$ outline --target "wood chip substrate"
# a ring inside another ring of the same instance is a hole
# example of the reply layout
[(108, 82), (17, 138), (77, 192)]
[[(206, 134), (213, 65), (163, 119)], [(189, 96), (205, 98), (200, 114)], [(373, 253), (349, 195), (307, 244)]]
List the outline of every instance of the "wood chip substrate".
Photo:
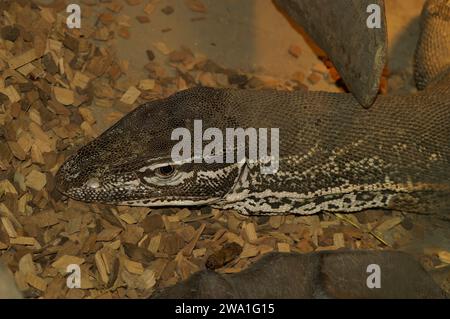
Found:
[[(55, 188), (54, 175), (66, 158), (138, 105), (196, 85), (257, 89), (308, 90), (308, 85), (323, 81), (337, 82), (340, 78), (330, 62), (316, 66), (309, 70), (295, 70), (290, 79), (279, 79), (263, 74), (242, 72), (226, 68), (187, 47), (172, 48), (162, 41), (148, 44), (145, 68), (147, 76), (137, 80), (128, 78), (129, 61), (118, 59), (115, 52), (116, 38), (126, 39), (131, 35), (130, 21), (139, 22), (141, 28), (151, 25), (153, 14), (175, 15), (178, 9), (162, 1), (134, 0), (79, 1), (91, 24), (84, 20), (80, 29), (69, 29), (66, 24), (67, 15), (65, 1), (56, 1), (49, 7), (26, 0), (0, 1), (0, 261), (12, 271), (19, 289), (26, 298), (148, 298), (158, 288), (172, 285), (206, 267), (222, 273), (236, 273), (247, 267), (261, 256), (272, 251), (308, 253), (313, 251), (345, 249), (400, 249), (425, 236), (426, 230), (420, 219), (397, 211), (384, 212), (375, 210), (353, 214), (323, 214), (308, 216), (245, 217), (233, 211), (222, 211), (205, 207), (193, 208), (136, 208), (82, 203), (65, 198)], [(450, 251), (434, 246), (420, 251), (421, 259), (430, 271), (449, 269)], [(182, 2), (196, 17), (192, 22), (208, 15), (209, 9), (201, 0), (187, 0)], [(68, 265), (79, 265), (81, 276), (81, 288), (67, 287)], [(303, 53), (296, 43), (286, 49), (286, 59), (301, 59)], [(140, 14), (133, 17), (122, 14), (123, 6), (142, 6)], [(450, 280), (449, 276), (441, 281), (448, 290)]]

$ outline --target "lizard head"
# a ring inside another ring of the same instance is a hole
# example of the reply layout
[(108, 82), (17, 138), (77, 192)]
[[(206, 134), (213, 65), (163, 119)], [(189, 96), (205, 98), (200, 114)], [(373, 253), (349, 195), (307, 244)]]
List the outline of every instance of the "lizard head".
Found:
[(175, 145), (181, 140), (171, 138), (175, 129), (180, 128), (193, 132), (195, 119), (202, 119), (204, 125), (211, 127), (222, 127), (234, 119), (226, 117), (225, 92), (217, 89), (203, 88), (194, 88), (179, 92), (167, 98), (143, 104), (127, 115), (91, 142), (80, 149), (61, 166), (56, 176), (56, 186), (60, 192), (76, 200), (136, 206), (174, 206), (210, 204), (221, 198), (232, 189), (240, 173), (241, 168), (239, 164), (221, 163), (211, 163), (174, 160), (172, 153)]

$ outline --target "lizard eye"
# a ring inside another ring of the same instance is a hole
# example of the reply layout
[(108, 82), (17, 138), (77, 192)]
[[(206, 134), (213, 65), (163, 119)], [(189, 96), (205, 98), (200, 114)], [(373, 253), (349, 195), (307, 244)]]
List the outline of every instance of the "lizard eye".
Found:
[(158, 177), (163, 178), (167, 178), (172, 177), (175, 172), (175, 171), (174, 167), (170, 165), (165, 165), (167, 166), (163, 166), (156, 169), (155, 173)]

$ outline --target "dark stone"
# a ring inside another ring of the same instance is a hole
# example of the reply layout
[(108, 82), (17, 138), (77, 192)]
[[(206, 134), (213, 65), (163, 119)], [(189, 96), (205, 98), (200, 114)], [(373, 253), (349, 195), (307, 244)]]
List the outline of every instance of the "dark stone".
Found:
[(350, 92), (348, 88), (344, 82), (345, 81), (341, 78), (339, 78), (335, 83), (338, 87), (344, 90), (344, 92), (348, 93)]
[(213, 61), (212, 61), (208, 59), (202, 63), (199, 64), (198, 67), (199, 68), (204, 71), (206, 72), (217, 73), (225, 73), (225, 69)]
[(406, 229), (407, 230), (411, 230), (414, 226), (414, 224), (411, 218), (409, 217), (405, 217), (401, 223), (402, 227)]
[(167, 6), (165, 7), (161, 10), (164, 14), (169, 15), (173, 13), (174, 12), (174, 8), (171, 6)]
[(245, 86), (248, 81), (248, 77), (247, 76), (242, 74), (237, 74), (233, 73), (229, 75), (228, 76), (228, 80), (231, 85), (236, 85), (242, 88)]
[(304, 84), (300, 83), (296, 85), (293, 88), (293, 90), (298, 91), (307, 91), (309, 90), (308, 86), (307, 86)]
[(204, 214), (208, 214), (212, 212), (212, 208), (209, 206), (202, 206), (200, 209), (201, 213)]
[(257, 220), (257, 224), (260, 225), (266, 224), (269, 221), (270, 217), (270, 216), (265, 215), (263, 216), (258, 216), (256, 220)]
[[(342, 250), (338, 251), (324, 251), (305, 254), (283, 253), (271, 253), (266, 255), (246, 269), (236, 274), (219, 274), (210, 270), (199, 271), (186, 280), (171, 287), (159, 291), (151, 297), (156, 299), (203, 298), (283, 299), (290, 298), (294, 299), (301, 298), (315, 299), (334, 298), (340, 299), (415, 298), (447, 298), (446, 294), (434, 281), (418, 262), (406, 253), (395, 251), (355, 251)], [(366, 267), (371, 264), (375, 264), (382, 268), (380, 288), (370, 289), (367, 285), (368, 273)]]
[(84, 122), (84, 120), (81, 115), (77, 112), (71, 112), (70, 118), (70, 122), (77, 125), (82, 125), (80, 124)]
[(183, 73), (179, 72), (179, 74), (188, 85), (190, 84), (192, 84), (190, 85), (195, 84), (195, 79), (191, 74), (187, 73)]
[(146, 51), (147, 56), (149, 60), (149, 61), (153, 61), (155, 59), (155, 55), (153, 51), (149, 49), (147, 50)]
[(0, 93), (0, 104), (4, 104), (5, 103), (9, 100), (8, 96), (2, 93)]
[(0, 12), (3, 12), (4, 10), (8, 11), (9, 9), (10, 3), (11, 5), (12, 0), (2, 0), (4, 1), (0, 1)]
[(18, 27), (9, 25), (9, 26), (2, 27), (0, 32), (3, 39), (6, 40), (14, 42), (16, 41), (20, 34), (20, 30)]

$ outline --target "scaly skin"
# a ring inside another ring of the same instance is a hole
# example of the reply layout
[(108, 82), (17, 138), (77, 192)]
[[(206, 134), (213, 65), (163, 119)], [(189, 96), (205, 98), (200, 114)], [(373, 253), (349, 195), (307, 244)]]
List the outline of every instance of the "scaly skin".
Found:
[[(311, 214), (322, 210), (348, 212), (374, 207), (400, 209), (413, 212), (438, 212), (447, 214), (450, 206), (450, 57), (450, 3), (445, 0), (427, 1), (424, 11), (422, 36), (417, 49), (416, 81), (424, 90), (416, 94), (401, 96), (379, 96), (370, 109), (363, 109), (352, 95), (321, 92), (294, 92), (196, 88), (177, 93), (168, 98), (144, 104), (126, 116), (95, 140), (81, 149), (62, 166), (57, 176), (57, 187), (67, 195), (78, 200), (142, 206), (181, 205), (199, 205), (208, 204), (223, 208), (232, 208), (248, 214), (271, 214), (288, 213)], [(170, 140), (174, 128), (185, 127), (192, 132), (194, 119), (203, 119), (203, 127), (228, 128), (279, 128), (279, 171), (272, 175), (260, 175), (260, 163), (222, 164), (174, 164), (170, 157), (172, 147), (178, 142)], [(158, 166), (173, 165), (174, 175), (162, 179), (158, 174)]]

